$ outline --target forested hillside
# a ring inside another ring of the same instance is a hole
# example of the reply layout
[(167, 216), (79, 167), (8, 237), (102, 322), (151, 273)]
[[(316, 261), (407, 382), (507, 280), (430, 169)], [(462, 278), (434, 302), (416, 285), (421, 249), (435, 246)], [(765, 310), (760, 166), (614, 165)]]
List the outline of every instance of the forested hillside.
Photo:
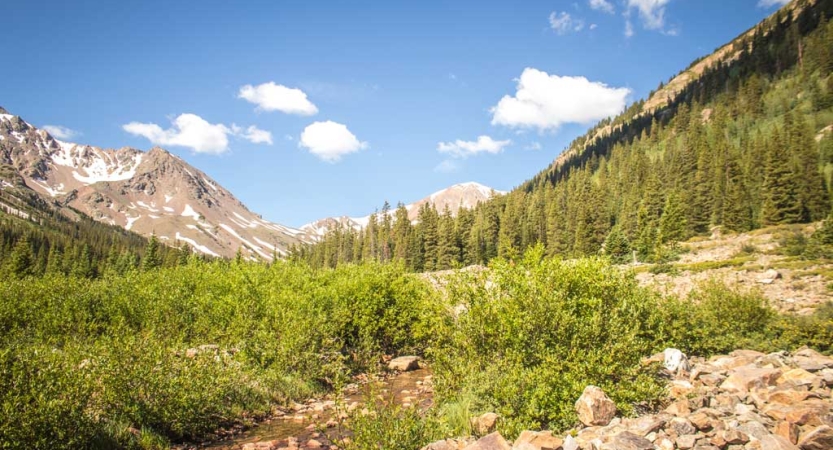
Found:
[(605, 252), (623, 261), (635, 250), (641, 262), (661, 260), (672, 243), (709, 232), (715, 225), (737, 233), (769, 225), (817, 221), (829, 216), (833, 165), (833, 76), (833, 25), (828, 20), (833, 13), (832, 0), (796, 1), (733, 42), (701, 73), (682, 71), (690, 81), (673, 91), (661, 85), (648, 102), (638, 101), (616, 118), (604, 120), (573, 143), (552, 165), (505, 196), (498, 197), (453, 217), (450, 212), (424, 207), (414, 225), (400, 207), (391, 217), (383, 209), (364, 230), (336, 229), (315, 246), (295, 249), (294, 256), (318, 266), (333, 266), (343, 262), (401, 260), (413, 271), (433, 270), (486, 262), (497, 256), (510, 256), (541, 242), (549, 255), (581, 256)]
[(191, 254), (190, 248), (184, 247), (177, 249), (160, 244), (154, 237), (148, 239), (119, 227), (98, 222), (71, 208), (48, 203), (32, 191), (20, 184), (20, 180), (13, 180), (9, 171), (4, 178), (0, 172), (0, 178), (17, 181), (13, 183), (0, 181), (0, 229), (0, 274), (7, 277), (20, 278), (30, 275), (60, 274), (91, 278), (99, 277), (108, 271), (121, 273), (141, 267), (173, 266), (184, 262)]

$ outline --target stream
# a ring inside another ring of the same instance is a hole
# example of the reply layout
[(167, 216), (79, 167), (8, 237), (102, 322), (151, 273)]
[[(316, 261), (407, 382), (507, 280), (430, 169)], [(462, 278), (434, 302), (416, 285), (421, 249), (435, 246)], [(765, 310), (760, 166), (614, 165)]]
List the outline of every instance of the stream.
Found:
[(199, 447), (214, 450), (264, 450), (284, 448), (297, 449), (329, 448), (333, 441), (350, 435), (339, 427), (339, 416), (346, 417), (347, 411), (361, 410), (368, 392), (374, 392), (379, 401), (388, 401), (392, 398), (396, 404), (404, 406), (417, 406), (422, 409), (430, 407), (433, 400), (433, 391), (431, 387), (431, 372), (427, 369), (422, 368), (413, 371), (403, 372), (379, 381), (370, 381), (350, 390), (343, 397), (338, 408), (333, 400), (310, 400), (302, 404), (296, 404), (285, 414), (266, 420), (247, 430), (223, 440), (205, 444)]

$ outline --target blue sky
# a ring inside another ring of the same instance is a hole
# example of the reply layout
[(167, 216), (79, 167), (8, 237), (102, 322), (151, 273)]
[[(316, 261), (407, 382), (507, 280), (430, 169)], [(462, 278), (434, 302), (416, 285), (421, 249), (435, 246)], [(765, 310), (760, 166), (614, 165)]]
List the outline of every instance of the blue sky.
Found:
[(158, 144), (210, 175), (266, 219), (293, 226), (331, 215), (365, 216), (386, 201), (409, 203), (457, 182), (474, 181), (507, 191), (543, 169), (574, 139), (599, 119), (646, 95), (660, 83), (771, 14), (784, 0), (647, 0), (346, 2), (304, 1), (25, 1), (8, 8), (4, 20), (3, 66), (0, 70), (0, 105), (36, 125), (57, 127), (66, 140), (107, 147), (130, 146), (146, 150)]

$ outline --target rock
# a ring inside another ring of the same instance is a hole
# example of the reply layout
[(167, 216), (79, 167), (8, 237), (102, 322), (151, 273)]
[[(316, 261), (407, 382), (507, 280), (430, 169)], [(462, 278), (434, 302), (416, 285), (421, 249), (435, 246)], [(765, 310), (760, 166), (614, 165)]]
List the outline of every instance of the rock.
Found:
[(773, 269), (769, 269), (762, 274), (758, 279), (757, 282), (763, 284), (772, 284), (776, 279), (780, 279), (781, 275), (778, 271)]
[(771, 434), (764, 425), (759, 422), (752, 421), (744, 424), (738, 427), (737, 429), (742, 432), (754, 439), (759, 440), (763, 440), (767, 436)]
[(684, 450), (691, 449), (696, 445), (697, 439), (697, 435), (686, 435), (680, 436), (676, 439), (676, 444), (677, 448)]
[(683, 417), (688, 416), (691, 412), (689, 401), (686, 399), (681, 399), (674, 402), (668, 406), (665, 410), (666, 413), (679, 417)]
[(389, 370), (402, 371), (402, 372), (415, 370), (419, 368), (419, 362), (420, 358), (417, 356), (401, 356), (391, 360), (388, 365)]
[(452, 439), (443, 440), (434, 442), (429, 444), (420, 450), (458, 450), (464, 447), (457, 441)]
[(579, 445), (575, 439), (570, 435), (567, 435), (564, 440), (562, 447), (563, 450), (577, 450), (579, 449)]
[(707, 431), (713, 428), (712, 418), (706, 413), (701, 411), (698, 411), (688, 417), (689, 421), (700, 431)]
[(800, 368), (796, 368), (783, 373), (776, 381), (778, 385), (789, 383), (795, 386), (810, 385), (816, 384), (820, 381), (820, 377), (814, 375), (808, 371)]
[(557, 450), (562, 448), (564, 441), (560, 438), (553, 436), (551, 431), (533, 432), (535, 431), (523, 431), (513, 444), (513, 449), (518, 450), (523, 446), (531, 450)]
[(828, 450), (833, 449), (833, 428), (826, 425), (822, 425), (811, 431), (802, 437), (798, 444), (799, 447), (803, 450)]
[(808, 425), (814, 426), (823, 425), (826, 419), (825, 417), (828, 413), (830, 407), (828, 403), (820, 400), (807, 400), (795, 406), (785, 415), (785, 420), (791, 423), (803, 426)]
[(783, 437), (775, 435), (770, 434), (763, 437), (759, 442), (760, 450), (798, 450), (799, 448), (791, 443)]
[(673, 373), (687, 372), (691, 370), (690, 365), (686, 355), (679, 350), (674, 348), (666, 348), (664, 351), (664, 367), (669, 371)]
[(511, 450), (511, 447), (505, 439), (498, 432), (494, 432), (465, 447), (464, 450)]
[(639, 418), (630, 420), (628, 427), (629, 431), (644, 437), (662, 428), (666, 422), (665, 420), (656, 416), (644, 416)]
[(612, 437), (609, 442), (605, 443), (601, 446), (601, 450), (653, 450), (655, 445), (643, 437), (638, 436), (628, 431), (624, 431), (617, 434)]
[(758, 368), (737, 368), (720, 386), (721, 390), (729, 392), (739, 392), (746, 393), (753, 389), (759, 389), (768, 386), (774, 385), (776, 380), (781, 376), (782, 372), (778, 369)]
[(678, 436), (693, 434), (697, 433), (697, 429), (686, 419), (681, 417), (677, 417), (670, 420), (666, 426), (666, 430), (671, 429)]
[(749, 440), (749, 436), (742, 432), (734, 429), (724, 430), (721, 434), (723, 438), (728, 445), (739, 445), (746, 444)]
[(774, 430), (775, 434), (784, 438), (791, 442), (793, 444), (797, 444), (800, 429), (797, 425), (790, 423), (786, 421), (780, 421), (776, 426)]
[(488, 412), (484, 414), (471, 420), (472, 427), (477, 434), (481, 435), (485, 435), (493, 431), (495, 427), (498, 415), (492, 412)]
[(603, 426), (608, 424), (613, 418), (617, 411), (615, 403), (599, 388), (591, 385), (586, 387), (583, 393), (577, 401), (575, 407), (581, 422), (587, 426)]

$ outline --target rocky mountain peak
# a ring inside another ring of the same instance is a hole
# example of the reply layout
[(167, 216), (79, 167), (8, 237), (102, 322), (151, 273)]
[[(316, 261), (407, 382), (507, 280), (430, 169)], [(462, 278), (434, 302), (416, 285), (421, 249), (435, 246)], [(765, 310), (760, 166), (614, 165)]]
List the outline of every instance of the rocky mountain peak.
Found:
[(161, 147), (155, 147), (146, 152), (133, 148), (108, 149), (61, 141), (3, 110), (0, 116), (0, 161), (13, 167), (22, 178), (26, 187), (46, 199), (71, 206), (99, 221), (120, 226), (143, 235), (155, 234), (160, 240), (171, 245), (187, 244), (197, 251), (214, 256), (233, 256), (239, 248), (251, 258), (270, 260), (274, 253), (284, 253), (290, 245), (309, 240), (304, 232), (270, 222), (251, 212), (227, 190), (207, 175)]

